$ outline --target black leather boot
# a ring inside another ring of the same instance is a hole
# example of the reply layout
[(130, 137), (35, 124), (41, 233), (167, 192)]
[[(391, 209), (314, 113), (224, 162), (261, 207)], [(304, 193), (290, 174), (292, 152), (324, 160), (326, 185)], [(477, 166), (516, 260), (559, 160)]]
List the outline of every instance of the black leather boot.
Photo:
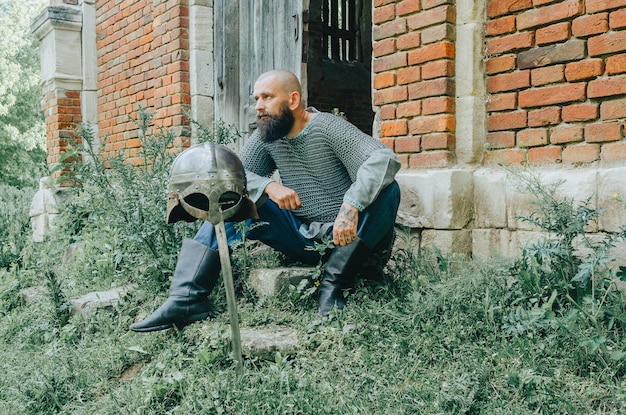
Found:
[(163, 330), (175, 326), (180, 329), (194, 322), (206, 319), (210, 313), (210, 304), (206, 298), (216, 284), (221, 266), (218, 252), (194, 240), (186, 238), (183, 242), (179, 257), (171, 283), (169, 297), (158, 309), (145, 319), (130, 326), (131, 330), (138, 332), (147, 332)]
[(370, 254), (371, 250), (360, 238), (350, 244), (342, 247), (338, 246), (333, 249), (326, 264), (318, 289), (319, 301), (319, 314), (327, 317), (333, 307), (341, 310), (345, 307), (346, 301), (343, 294), (343, 290), (351, 287), (354, 283), (357, 275), (365, 259)]

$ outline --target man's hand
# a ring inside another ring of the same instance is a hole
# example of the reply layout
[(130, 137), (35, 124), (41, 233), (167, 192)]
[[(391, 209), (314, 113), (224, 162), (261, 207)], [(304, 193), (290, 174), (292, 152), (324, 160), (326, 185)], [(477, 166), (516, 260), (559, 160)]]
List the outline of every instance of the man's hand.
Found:
[(301, 201), (297, 193), (292, 189), (282, 185), (277, 182), (270, 182), (265, 188), (265, 192), (271, 200), (277, 204), (279, 208), (289, 210), (294, 210), (299, 209), (302, 205)]
[(345, 246), (356, 240), (357, 236), (358, 214), (358, 209), (346, 202), (343, 202), (333, 226), (333, 241), (336, 246)]

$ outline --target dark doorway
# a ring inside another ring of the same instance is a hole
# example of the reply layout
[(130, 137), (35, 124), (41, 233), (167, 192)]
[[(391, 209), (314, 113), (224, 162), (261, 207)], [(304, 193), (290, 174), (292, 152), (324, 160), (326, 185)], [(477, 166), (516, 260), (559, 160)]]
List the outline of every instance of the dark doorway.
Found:
[(330, 112), (337, 110), (345, 115), (348, 120), (366, 133), (371, 134), (374, 116), (372, 109), (371, 84), (372, 32), (372, 0), (310, 0), (308, 15), (308, 30), (305, 49), (307, 97), (307, 103), (321, 111)]

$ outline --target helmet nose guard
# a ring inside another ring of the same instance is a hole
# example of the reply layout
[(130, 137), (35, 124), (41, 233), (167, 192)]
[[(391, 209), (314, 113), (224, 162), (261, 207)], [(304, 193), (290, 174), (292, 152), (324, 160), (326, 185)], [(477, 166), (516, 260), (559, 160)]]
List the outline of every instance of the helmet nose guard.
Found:
[(187, 222), (192, 222), (198, 219), (206, 220), (215, 225), (222, 221), (240, 221), (251, 218), (258, 218), (255, 204), (247, 195), (245, 170), (240, 160), (234, 152), (223, 145), (208, 142), (192, 146), (179, 154), (172, 164), (168, 186), (169, 193), (166, 220), (168, 224), (183, 220)]

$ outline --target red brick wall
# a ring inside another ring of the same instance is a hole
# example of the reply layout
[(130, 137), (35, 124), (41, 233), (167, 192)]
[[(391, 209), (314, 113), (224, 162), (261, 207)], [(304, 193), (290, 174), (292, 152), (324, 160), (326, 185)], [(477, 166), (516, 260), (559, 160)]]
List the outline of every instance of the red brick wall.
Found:
[(375, 0), (373, 14), (374, 31), (373, 68), (374, 105), (378, 107), (381, 124), (378, 136), (400, 156), (403, 167), (444, 167), (454, 163), (455, 134), (454, 68), (455, 48), (455, 21), (456, 11), (450, 0)]
[(130, 163), (140, 163), (137, 153), (140, 144), (138, 127), (129, 120), (129, 115), (135, 117), (137, 109), (144, 108), (154, 112), (154, 125), (172, 129), (178, 136), (183, 134), (182, 128), (188, 124), (183, 112), (190, 104), (188, 31), (189, 25), (187, 1), (161, 0), (108, 0), (97, 3), (97, 15), (98, 115), (99, 133), (101, 137), (109, 136), (102, 150), (103, 156), (111, 156), (121, 150)]
[(626, 143), (624, 135), (624, 123), (626, 119), (626, 0), (489, 0), (488, 5), (486, 64), (488, 94), (487, 141), (490, 148), (485, 154), (485, 163), (527, 163), (531, 164), (558, 163), (578, 164), (598, 161), (611, 162), (626, 159)]
[[(61, 156), (68, 144), (70, 138), (72, 138), (76, 127), (82, 120), (81, 111), (80, 91), (72, 91), (59, 89), (46, 92), (43, 98), (43, 104), (42, 108), (46, 117), (46, 142), (48, 155), (47, 160), (49, 166), (55, 166), (60, 162)], [(55, 180), (63, 173), (60, 171), (55, 171), (52, 176)]]

